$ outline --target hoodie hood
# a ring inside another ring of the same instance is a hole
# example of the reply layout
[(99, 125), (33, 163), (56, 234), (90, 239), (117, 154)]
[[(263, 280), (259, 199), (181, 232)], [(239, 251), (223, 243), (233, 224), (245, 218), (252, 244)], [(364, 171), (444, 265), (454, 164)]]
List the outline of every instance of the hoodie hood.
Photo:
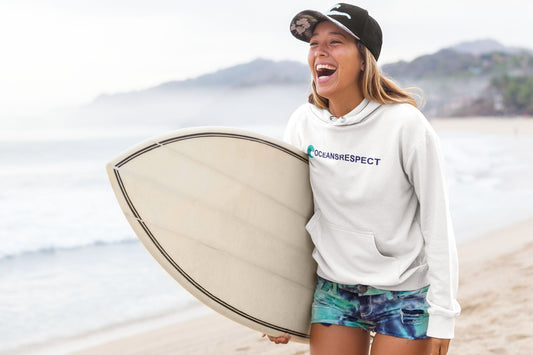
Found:
[(361, 103), (350, 112), (343, 116), (338, 118), (332, 115), (328, 109), (320, 109), (310, 103), (311, 110), (314, 115), (322, 121), (330, 125), (335, 126), (342, 126), (353, 125), (359, 123), (363, 121), (368, 117), (375, 111), (381, 107), (381, 104), (367, 99), (365, 98)]

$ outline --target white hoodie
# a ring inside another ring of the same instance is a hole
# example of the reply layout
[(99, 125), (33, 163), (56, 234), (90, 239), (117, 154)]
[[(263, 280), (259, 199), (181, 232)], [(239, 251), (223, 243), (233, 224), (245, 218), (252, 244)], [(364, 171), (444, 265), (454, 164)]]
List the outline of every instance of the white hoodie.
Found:
[(430, 285), (427, 297), (430, 317), (427, 336), (442, 338), (453, 338), (455, 317), (461, 312), (456, 299), (458, 280), (456, 245), (450, 217), (440, 149), (437, 135), (420, 111), (408, 104), (382, 105), (365, 99), (359, 106), (345, 116), (337, 119), (327, 110), (321, 110), (310, 104), (304, 104), (292, 114), (285, 132), (285, 140), (309, 154), (311, 184), (313, 192), (315, 211), (307, 227), (315, 245), (313, 256), (318, 264), (318, 275), (331, 281), (344, 284), (362, 284), (388, 290), (413, 290)]

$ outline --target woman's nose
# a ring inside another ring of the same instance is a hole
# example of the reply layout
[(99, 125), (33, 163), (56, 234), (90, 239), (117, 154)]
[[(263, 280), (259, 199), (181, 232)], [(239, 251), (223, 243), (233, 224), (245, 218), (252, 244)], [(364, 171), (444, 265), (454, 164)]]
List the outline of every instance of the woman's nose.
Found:
[(327, 56), (327, 49), (324, 45), (320, 45), (316, 48), (315, 55), (317, 57)]

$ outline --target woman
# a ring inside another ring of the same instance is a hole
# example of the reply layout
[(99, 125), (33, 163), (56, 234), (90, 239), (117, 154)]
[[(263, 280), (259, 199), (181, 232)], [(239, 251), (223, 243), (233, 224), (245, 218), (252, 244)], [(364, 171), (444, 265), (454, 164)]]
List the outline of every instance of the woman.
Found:
[[(371, 345), (371, 355), (416, 354), (446, 355), (454, 329), (454, 321), (460, 310), (456, 300), (457, 284), (457, 260), (455, 243), (449, 213), (438, 138), (425, 118), (416, 107), (413, 97), (380, 74), (376, 62), (381, 52), (382, 34), (379, 24), (364, 9), (348, 4), (337, 4), (326, 14), (308, 10), (300, 13), (291, 21), (291, 32), (296, 38), (310, 43), (308, 62), (312, 73), (313, 83), (309, 103), (298, 108), (289, 120), (285, 135), (286, 141), (309, 153), (311, 183), (315, 206), (314, 214), (307, 227), (315, 245), (313, 256), (318, 265), (318, 280), (313, 304), (310, 345), (311, 354), (368, 354)], [(268, 337), (276, 343), (287, 343), (290, 336)]]

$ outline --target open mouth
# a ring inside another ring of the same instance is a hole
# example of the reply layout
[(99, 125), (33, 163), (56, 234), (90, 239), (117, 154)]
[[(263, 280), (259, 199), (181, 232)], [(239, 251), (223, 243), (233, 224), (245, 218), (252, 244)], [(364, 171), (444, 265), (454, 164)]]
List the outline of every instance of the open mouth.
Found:
[(328, 77), (334, 74), (337, 68), (333, 66), (325, 64), (320, 64), (316, 66), (316, 71), (318, 79), (323, 79)]

